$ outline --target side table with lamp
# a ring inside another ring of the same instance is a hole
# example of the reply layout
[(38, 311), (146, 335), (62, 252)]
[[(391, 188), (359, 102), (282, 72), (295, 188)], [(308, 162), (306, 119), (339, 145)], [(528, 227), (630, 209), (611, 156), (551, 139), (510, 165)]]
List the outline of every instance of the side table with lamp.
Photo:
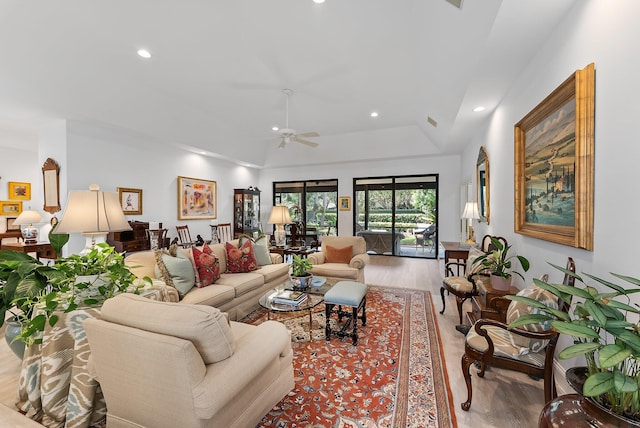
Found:
[(6, 243), (0, 244), (0, 249), (5, 250), (11, 250), (26, 253), (35, 253), (37, 261), (41, 258), (52, 259), (57, 259), (57, 254), (48, 242), (39, 242), (38, 237), (38, 228), (33, 225), (42, 221), (42, 216), (39, 212), (32, 210), (25, 210), (14, 220), (14, 225), (21, 225), (21, 235), (24, 242)]

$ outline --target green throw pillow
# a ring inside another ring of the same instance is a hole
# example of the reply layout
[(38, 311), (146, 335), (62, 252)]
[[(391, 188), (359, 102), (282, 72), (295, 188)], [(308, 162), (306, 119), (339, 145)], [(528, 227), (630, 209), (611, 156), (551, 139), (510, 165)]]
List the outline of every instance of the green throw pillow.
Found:
[(167, 284), (176, 288), (181, 298), (195, 286), (195, 275), (192, 263), (186, 255), (181, 251), (177, 251), (176, 257), (166, 253), (157, 252), (156, 257), (156, 261), (155, 274), (157, 278), (162, 278)]
[(240, 245), (244, 244), (247, 240), (251, 241), (254, 253), (258, 266), (268, 265), (272, 264), (270, 255), (269, 250), (269, 244), (266, 234), (254, 239), (246, 235), (245, 235), (240, 238)]

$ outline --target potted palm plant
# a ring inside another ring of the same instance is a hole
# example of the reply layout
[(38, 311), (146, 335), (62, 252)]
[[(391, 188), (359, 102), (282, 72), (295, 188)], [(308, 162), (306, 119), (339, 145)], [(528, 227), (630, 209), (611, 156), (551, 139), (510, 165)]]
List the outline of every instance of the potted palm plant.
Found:
[(311, 283), (312, 278), (312, 274), (309, 272), (313, 265), (310, 260), (301, 256), (297, 254), (293, 256), (291, 265), (292, 271), (290, 277), (293, 284), (293, 289), (306, 289)]
[(528, 271), (530, 266), (528, 259), (523, 256), (510, 254), (511, 245), (505, 244), (494, 237), (490, 237), (493, 249), (479, 256), (474, 262), (474, 266), (479, 264), (483, 266), (485, 270), (491, 274), (491, 284), (494, 289), (499, 290), (509, 290), (513, 274), (517, 275), (524, 280), (523, 275), (515, 270), (514, 261), (518, 261), (524, 272)]
[[(575, 287), (558, 284), (551, 284), (535, 279), (536, 285), (547, 290), (563, 300), (572, 302), (569, 313), (551, 309), (529, 298), (518, 296), (506, 296), (510, 299), (520, 301), (538, 309), (537, 314), (523, 315), (510, 324), (510, 328), (548, 321), (556, 331), (573, 337), (573, 343), (562, 350), (558, 355), (559, 359), (585, 358), (584, 382), (578, 382), (580, 394), (617, 418), (617, 426), (640, 426), (640, 328), (638, 304), (631, 304), (630, 295), (640, 292), (640, 279), (611, 273), (616, 278), (633, 286), (629, 288), (592, 275), (582, 274), (606, 288), (604, 292), (586, 284), (582, 277), (559, 266), (550, 264), (555, 268), (574, 277), (576, 281)], [(591, 408), (597, 413), (598, 406), (583, 406), (583, 411), (589, 412)], [(604, 417), (591, 415), (600, 421)], [(569, 372), (576, 372), (570, 368)]]

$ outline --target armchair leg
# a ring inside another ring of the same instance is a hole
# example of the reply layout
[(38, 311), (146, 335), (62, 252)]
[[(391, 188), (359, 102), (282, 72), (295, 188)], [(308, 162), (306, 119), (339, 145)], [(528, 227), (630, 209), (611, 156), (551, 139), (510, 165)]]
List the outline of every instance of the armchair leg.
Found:
[(465, 298), (461, 298), (457, 296), (456, 297), (456, 301), (459, 317), (459, 324), (462, 325), (462, 308), (463, 302), (467, 299)]
[(445, 290), (444, 286), (441, 286), (440, 291), (440, 293), (442, 301), (442, 311), (440, 311), (440, 314), (443, 314), (446, 308), (445, 298), (444, 294)]
[(473, 360), (468, 357), (465, 353), (462, 357), (461, 362), (461, 366), (467, 389), (468, 396), (466, 401), (460, 404), (464, 411), (468, 411), (470, 407), (472, 398), (472, 388), (470, 371), (470, 367), (473, 362)]

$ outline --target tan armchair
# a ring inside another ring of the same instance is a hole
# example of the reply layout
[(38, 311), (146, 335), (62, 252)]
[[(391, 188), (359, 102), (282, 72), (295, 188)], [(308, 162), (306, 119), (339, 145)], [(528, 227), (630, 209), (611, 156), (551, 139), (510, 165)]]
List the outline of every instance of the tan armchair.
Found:
[(102, 319), (88, 319), (84, 323), (91, 351), (90, 364), (104, 394), (107, 407), (107, 425), (111, 428), (153, 427), (157, 428), (172, 427), (241, 427), (255, 426), (294, 386), (292, 359), (293, 355), (290, 336), (284, 325), (274, 321), (267, 321), (257, 326), (227, 321), (226, 315), (214, 307), (153, 301), (131, 294), (121, 294), (106, 301), (101, 310)]
[[(366, 251), (366, 242), (362, 237), (346, 236), (327, 236), (322, 239), (321, 251), (310, 254), (308, 257), (313, 265), (311, 273), (315, 275), (345, 279), (364, 283), (364, 268), (369, 262), (370, 258)], [(346, 253), (348, 247), (351, 247), (350, 255)]]

